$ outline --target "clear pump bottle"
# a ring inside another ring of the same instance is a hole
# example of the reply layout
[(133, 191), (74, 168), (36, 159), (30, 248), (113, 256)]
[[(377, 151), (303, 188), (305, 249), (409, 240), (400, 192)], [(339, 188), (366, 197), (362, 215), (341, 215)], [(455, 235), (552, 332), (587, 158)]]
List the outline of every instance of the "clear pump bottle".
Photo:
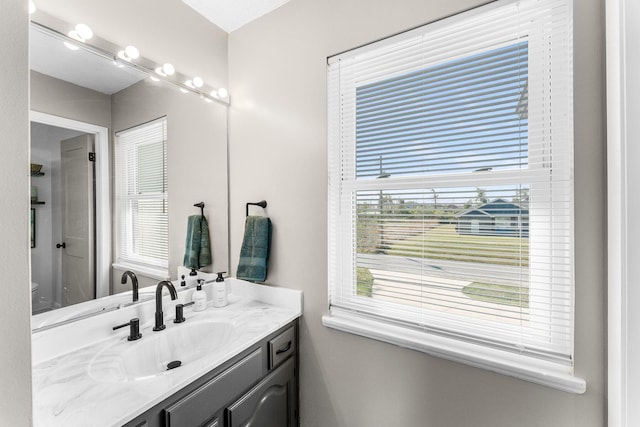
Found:
[(192, 297), (194, 304), (193, 311), (202, 311), (206, 309), (207, 303), (207, 299), (206, 292), (202, 289), (202, 285), (203, 279), (198, 281), (196, 292), (195, 290)]
[(218, 308), (226, 306), (228, 304), (227, 293), (227, 287), (222, 275), (226, 272), (218, 272), (218, 277), (217, 277), (213, 286), (213, 303), (214, 307), (218, 307)]
[(186, 285), (187, 287), (191, 287), (197, 285), (199, 277), (198, 278), (198, 273), (195, 268), (191, 268), (191, 270), (186, 280)]

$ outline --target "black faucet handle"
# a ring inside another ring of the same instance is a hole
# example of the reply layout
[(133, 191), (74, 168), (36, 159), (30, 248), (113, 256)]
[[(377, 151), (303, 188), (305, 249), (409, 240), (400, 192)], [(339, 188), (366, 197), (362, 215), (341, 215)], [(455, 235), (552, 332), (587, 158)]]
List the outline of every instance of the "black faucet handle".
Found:
[(184, 305), (182, 304), (178, 304), (175, 306), (176, 312), (174, 322), (175, 323), (181, 323), (185, 321), (186, 320), (183, 313), (183, 309)]
[(175, 316), (174, 323), (181, 323), (185, 321), (186, 320), (184, 316), (183, 308), (194, 304), (194, 302), (193, 301), (185, 304), (180, 303), (175, 306), (176, 310), (176, 314)]
[(128, 322), (124, 324), (118, 325), (113, 327), (113, 331), (127, 326), (130, 326), (130, 333), (128, 337), (128, 341), (132, 341), (140, 339), (142, 335), (139, 331), (139, 318), (133, 318)]

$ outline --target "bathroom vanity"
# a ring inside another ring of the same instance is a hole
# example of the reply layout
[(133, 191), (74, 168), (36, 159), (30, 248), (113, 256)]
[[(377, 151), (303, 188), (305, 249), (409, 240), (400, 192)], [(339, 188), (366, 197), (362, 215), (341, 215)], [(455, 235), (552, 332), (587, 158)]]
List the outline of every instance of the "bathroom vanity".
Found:
[(253, 421), (250, 425), (280, 427), (297, 425), (296, 419), (297, 397), (297, 352), (296, 348), (297, 336), (297, 321), (294, 321), (235, 358), (210, 372), (125, 425), (130, 426), (205, 426), (217, 427), (246, 425), (248, 421)]
[[(188, 307), (184, 308), (185, 323), (173, 323), (176, 304), (189, 302), (192, 290), (180, 291), (178, 300), (171, 301), (165, 296), (163, 303), (165, 330), (153, 332), (155, 302), (151, 301), (34, 333), (33, 352), (34, 426), (211, 426), (241, 426), (252, 420), (252, 426), (294, 426), (298, 424), (298, 320), (302, 312), (302, 296), (301, 291), (258, 285), (230, 278), (231, 293), (229, 306), (214, 309), (211, 304), (203, 312), (194, 312)], [(129, 341), (129, 327), (113, 331), (111, 327), (125, 323), (134, 318), (140, 318), (141, 339)], [(210, 294), (210, 285), (205, 285), (205, 290)]]

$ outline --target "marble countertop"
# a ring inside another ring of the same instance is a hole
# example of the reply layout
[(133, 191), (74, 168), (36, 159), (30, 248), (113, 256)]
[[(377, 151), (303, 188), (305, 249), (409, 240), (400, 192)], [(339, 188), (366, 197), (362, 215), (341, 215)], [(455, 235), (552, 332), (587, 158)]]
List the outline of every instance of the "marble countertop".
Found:
[(127, 342), (128, 328), (111, 331), (112, 326), (123, 323), (134, 317), (140, 317), (142, 339), (166, 332), (152, 332), (156, 302), (151, 301), (40, 332), (34, 334), (33, 343), (34, 360), (33, 369), (33, 426), (119, 426), (127, 422), (293, 320), (302, 315), (302, 292), (294, 290), (252, 284), (240, 280), (230, 279), (231, 292), (229, 305), (223, 308), (213, 308), (210, 303), (206, 311), (193, 312), (192, 306), (185, 308), (186, 323), (176, 324), (172, 323), (175, 303), (190, 301), (190, 293), (185, 293), (176, 301), (163, 300), (167, 330), (202, 321), (219, 321), (232, 323), (234, 332), (227, 342), (200, 358), (176, 369), (143, 379), (117, 379), (92, 375), (89, 369), (94, 358), (102, 351), (116, 345), (137, 344)]

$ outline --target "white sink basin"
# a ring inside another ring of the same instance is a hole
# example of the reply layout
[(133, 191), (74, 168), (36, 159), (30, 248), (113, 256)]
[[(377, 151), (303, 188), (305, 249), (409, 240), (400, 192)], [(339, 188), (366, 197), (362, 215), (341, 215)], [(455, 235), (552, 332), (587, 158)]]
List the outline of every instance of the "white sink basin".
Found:
[[(141, 339), (134, 341), (127, 341), (125, 337), (117, 343), (104, 349), (95, 356), (89, 365), (88, 373), (94, 380), (105, 382), (139, 381), (180, 372), (180, 367), (194, 362), (212, 353), (230, 341), (236, 328), (232, 323), (218, 320), (203, 320), (190, 322), (186, 322), (181, 324), (167, 323), (167, 329), (156, 332), (146, 329), (142, 331), (143, 335)], [(168, 370), (169, 363), (175, 362), (171, 365), (176, 365), (180, 362), (178, 367)]]

